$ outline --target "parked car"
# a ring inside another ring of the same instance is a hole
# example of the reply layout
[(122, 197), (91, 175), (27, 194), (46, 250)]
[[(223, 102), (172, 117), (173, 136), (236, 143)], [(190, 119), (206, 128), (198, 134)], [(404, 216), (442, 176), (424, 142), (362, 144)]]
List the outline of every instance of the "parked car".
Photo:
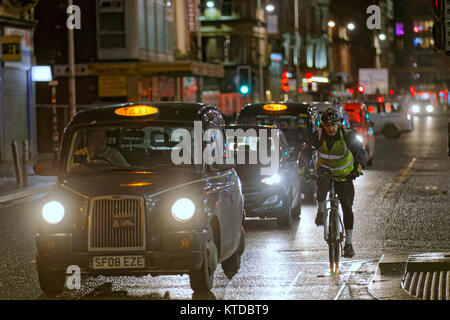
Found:
[[(253, 164), (248, 161), (250, 157), (250, 152), (259, 152), (260, 143), (262, 138), (260, 135), (260, 130), (266, 130), (267, 146), (274, 141), (270, 130), (274, 128), (270, 126), (244, 125), (230, 125), (225, 128), (233, 130), (243, 130), (246, 134), (241, 138), (236, 138), (231, 141), (227, 139), (227, 144), (231, 150), (245, 152), (245, 158), (248, 160), (241, 164), (237, 161), (236, 170), (242, 184), (242, 190), (244, 197), (244, 205), (247, 217), (276, 218), (279, 226), (289, 228), (292, 224), (292, 220), (300, 218), (302, 201), (301, 196), (301, 180), (298, 162), (298, 154), (294, 148), (290, 147), (283, 133), (278, 130), (279, 151), (279, 160), (277, 172), (271, 175), (263, 175), (261, 169), (266, 166), (259, 161)], [(277, 152), (271, 147), (272, 152)], [(238, 156), (236, 151), (233, 156)]]
[(344, 108), (349, 118), (352, 129), (356, 131), (357, 135), (357, 139), (360, 141), (364, 148), (366, 155), (367, 163), (368, 167), (372, 165), (375, 152), (375, 139), (373, 127), (373, 123), (370, 118), (369, 114), (364, 104), (358, 103), (347, 103)]
[[(83, 274), (107, 276), (142, 275), (189, 274), (191, 288), (195, 291), (207, 291), (212, 288), (217, 264), (221, 263), (226, 274), (231, 276), (238, 271), (245, 241), (243, 199), (240, 181), (233, 165), (225, 164), (193, 164), (187, 163), (176, 165), (171, 158), (172, 152), (179, 150), (180, 137), (178, 132), (188, 133), (194, 138), (194, 120), (202, 124), (200, 135), (208, 129), (222, 130), (223, 120), (219, 111), (213, 106), (198, 104), (168, 103), (128, 104), (90, 109), (77, 113), (65, 129), (60, 156), (55, 169), (39, 163), (35, 168), (38, 174), (54, 174), (58, 176), (56, 187), (48, 196), (44, 205), (36, 236), (36, 264), (41, 288), (46, 295), (60, 294), (64, 287), (66, 269), (72, 265), (78, 266)], [(197, 148), (192, 141), (187, 140), (187, 146)], [(200, 149), (205, 147), (209, 144), (204, 142)]]
[(403, 103), (394, 100), (368, 101), (365, 103), (370, 115), (370, 119), (374, 124), (374, 134), (384, 134), (386, 138), (393, 139), (400, 137), (402, 133), (413, 131), (414, 127), (412, 113), (412, 109), (406, 107)]
[[(287, 102), (287, 103), (279, 102), (281, 103), (261, 103), (247, 104), (238, 115), (237, 124), (262, 125), (270, 125), (280, 129), (284, 134), (289, 145), (298, 153), (302, 148), (307, 136), (311, 135), (319, 126), (319, 115), (316, 109), (313, 105), (306, 103)], [(312, 201), (315, 195), (315, 182), (302, 183), (301, 187), (302, 192), (307, 200)]]
[(336, 109), (343, 120), (343, 126), (347, 129), (351, 129), (351, 125), (347, 114), (342, 106), (336, 107), (332, 104), (329, 102), (316, 102), (312, 104), (316, 107), (316, 108), (320, 117), (319, 119), (321, 119), (322, 115), (326, 112), (327, 109), (331, 107), (331, 108)]

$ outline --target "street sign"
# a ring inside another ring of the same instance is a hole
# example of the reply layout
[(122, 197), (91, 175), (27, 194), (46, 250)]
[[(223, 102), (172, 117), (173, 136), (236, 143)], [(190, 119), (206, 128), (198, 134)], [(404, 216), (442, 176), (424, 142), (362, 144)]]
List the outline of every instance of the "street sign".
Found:
[(122, 97), (127, 96), (127, 80), (126, 76), (122, 75), (104, 75), (98, 77), (98, 83), (99, 97)]
[(22, 38), (19, 36), (3, 36), (2, 39), (2, 43), (3, 61), (8, 61), (15, 62), (22, 61), (22, 53), (21, 42)]
[(359, 84), (365, 87), (364, 93), (369, 95), (374, 94), (388, 94), (388, 70), (384, 68), (376, 69), (373, 68), (369, 69), (359, 69)]

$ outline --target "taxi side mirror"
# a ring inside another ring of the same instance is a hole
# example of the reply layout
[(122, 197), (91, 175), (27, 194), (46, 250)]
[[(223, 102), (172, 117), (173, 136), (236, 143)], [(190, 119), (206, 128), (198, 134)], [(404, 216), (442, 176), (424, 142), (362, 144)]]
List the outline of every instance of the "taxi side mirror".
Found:
[(34, 172), (38, 175), (45, 176), (54, 176), (58, 175), (58, 171), (56, 167), (54, 166), (52, 161), (42, 161), (34, 164), (33, 168)]

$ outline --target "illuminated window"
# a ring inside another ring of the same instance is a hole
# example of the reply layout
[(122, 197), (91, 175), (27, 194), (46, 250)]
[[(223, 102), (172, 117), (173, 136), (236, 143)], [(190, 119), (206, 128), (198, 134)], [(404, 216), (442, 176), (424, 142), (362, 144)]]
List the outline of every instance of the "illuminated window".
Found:
[(404, 35), (404, 24), (401, 22), (397, 23), (396, 24), (396, 35), (399, 36)]
[(420, 48), (426, 49), (431, 48), (434, 46), (434, 39), (431, 37), (415, 37), (413, 41), (415, 47)]
[(425, 20), (423, 21), (414, 21), (413, 24), (413, 29), (414, 33), (432, 33), (433, 25), (434, 24), (433, 20)]

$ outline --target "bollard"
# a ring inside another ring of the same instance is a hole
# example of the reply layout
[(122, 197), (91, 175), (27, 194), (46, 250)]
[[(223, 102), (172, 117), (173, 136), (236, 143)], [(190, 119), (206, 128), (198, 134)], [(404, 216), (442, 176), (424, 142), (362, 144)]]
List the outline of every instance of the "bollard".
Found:
[(23, 143), (22, 165), (22, 172), (23, 178), (22, 176), (23, 183), (23, 187), (27, 187), (28, 185), (28, 163), (29, 149), (29, 145), (28, 140), (24, 140)]
[(21, 180), (22, 182), (21, 176), (19, 160), (19, 158), (16, 141), (14, 140), (13, 139), (12, 146), (12, 150), (14, 161), (15, 172), (16, 174), (17, 185), (21, 186)]

